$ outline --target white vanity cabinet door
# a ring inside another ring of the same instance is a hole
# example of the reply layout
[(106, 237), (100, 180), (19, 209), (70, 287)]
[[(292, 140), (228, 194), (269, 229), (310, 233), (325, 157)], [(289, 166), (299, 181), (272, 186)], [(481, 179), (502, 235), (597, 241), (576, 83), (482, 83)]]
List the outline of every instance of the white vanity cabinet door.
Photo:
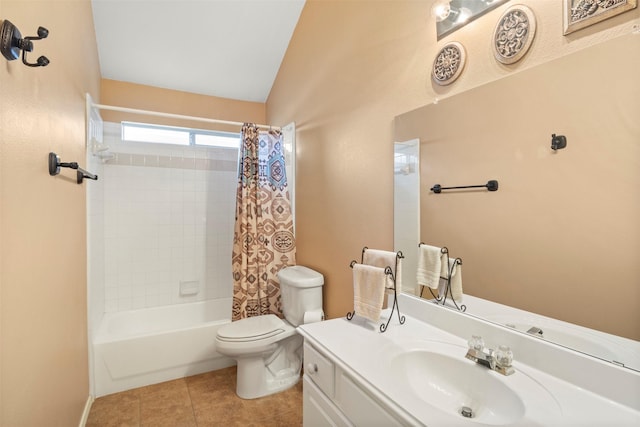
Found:
[(344, 416), (331, 400), (321, 391), (307, 375), (303, 376), (303, 423), (304, 427), (324, 427), (328, 426), (337, 427), (349, 427), (353, 426)]
[(339, 370), (336, 377), (336, 401), (344, 414), (355, 426), (372, 427), (385, 427), (402, 425), (403, 424), (388, 412), (362, 388), (343, 372)]
[(333, 360), (305, 341), (304, 349), (303, 406), (303, 427), (325, 426), (388, 427), (403, 424), (367, 392), (365, 388), (355, 381), (340, 367), (335, 365)]
[(314, 347), (307, 343), (304, 343), (304, 371), (323, 392), (331, 399), (334, 397), (334, 380), (335, 370), (332, 362), (317, 351)]

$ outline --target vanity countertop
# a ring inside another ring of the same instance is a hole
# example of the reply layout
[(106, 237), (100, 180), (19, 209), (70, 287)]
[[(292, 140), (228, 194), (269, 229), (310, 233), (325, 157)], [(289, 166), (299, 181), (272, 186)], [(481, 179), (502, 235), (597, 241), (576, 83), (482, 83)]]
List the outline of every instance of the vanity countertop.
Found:
[[(462, 425), (467, 421), (458, 414), (434, 409), (435, 402), (425, 402), (425, 398), (414, 390), (430, 381), (419, 367), (413, 372), (398, 355), (434, 349), (445, 353), (457, 362), (475, 365), (464, 357), (468, 348), (466, 340), (406, 314), (406, 322), (400, 326), (395, 313), (385, 333), (380, 333), (378, 325), (356, 316), (350, 321), (344, 317), (300, 326), (298, 330), (306, 341), (328, 356), (347, 373), (395, 412), (398, 418), (408, 425)], [(492, 381), (498, 381), (510, 388), (519, 396), (523, 404), (524, 415), (508, 425), (599, 425), (640, 426), (640, 411), (585, 389), (518, 360), (518, 355), (515, 351), (513, 365), (517, 373), (510, 376), (503, 376), (480, 366), (476, 369), (486, 369), (486, 375), (495, 375)], [(470, 420), (475, 425), (481, 420)], [(461, 379), (455, 377), (455, 382), (459, 383)]]

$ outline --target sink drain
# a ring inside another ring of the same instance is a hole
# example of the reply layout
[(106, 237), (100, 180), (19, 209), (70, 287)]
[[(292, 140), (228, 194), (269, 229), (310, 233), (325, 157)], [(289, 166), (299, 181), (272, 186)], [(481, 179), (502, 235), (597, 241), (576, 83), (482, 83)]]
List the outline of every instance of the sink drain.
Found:
[(466, 406), (463, 406), (460, 411), (461, 415), (466, 418), (471, 418), (473, 417), (473, 413), (472, 409)]

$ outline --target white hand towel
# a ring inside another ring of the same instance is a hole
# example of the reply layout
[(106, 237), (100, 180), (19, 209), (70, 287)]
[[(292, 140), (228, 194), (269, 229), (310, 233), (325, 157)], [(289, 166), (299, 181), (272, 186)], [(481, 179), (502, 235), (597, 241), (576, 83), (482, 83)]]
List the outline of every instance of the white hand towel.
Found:
[[(417, 273), (417, 284), (421, 286), (427, 286), (433, 289), (437, 289), (438, 287), (440, 276), (447, 277), (446, 254), (442, 254), (441, 248), (423, 244), (419, 246)], [(445, 257), (443, 261), (443, 256)]]
[(445, 277), (441, 277), (439, 281), (438, 290), (438, 297), (443, 299), (448, 290), (448, 281)]
[[(363, 264), (383, 268), (390, 267), (396, 280), (395, 286), (397, 291), (401, 292), (401, 259), (397, 257), (397, 253), (395, 252), (373, 249), (365, 249), (363, 256)], [(391, 277), (387, 276), (386, 284), (385, 287), (389, 289), (393, 289), (394, 283)], [(397, 260), (397, 272), (396, 269), (396, 258)]]
[(462, 282), (462, 265), (457, 263), (455, 259), (451, 259), (450, 262), (451, 265), (450, 270), (451, 278), (450, 282), (451, 292), (452, 297), (456, 302), (461, 303), (463, 295)]
[(373, 321), (378, 321), (380, 316), (384, 299), (385, 286), (387, 276), (384, 272), (384, 268), (377, 267), (361, 264), (353, 264), (353, 271), (354, 301), (354, 309), (356, 314)]

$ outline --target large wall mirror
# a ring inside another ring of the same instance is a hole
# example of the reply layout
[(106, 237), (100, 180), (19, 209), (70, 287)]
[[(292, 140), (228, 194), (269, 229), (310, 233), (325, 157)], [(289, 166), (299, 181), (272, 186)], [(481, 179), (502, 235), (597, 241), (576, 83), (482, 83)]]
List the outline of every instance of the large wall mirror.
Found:
[[(632, 345), (637, 359), (640, 353), (640, 132), (640, 84), (635, 70), (640, 69), (640, 36), (630, 33), (403, 114), (395, 118), (395, 141), (420, 140), (420, 189), (414, 195), (419, 201), (419, 240), (438, 247), (447, 246), (452, 255), (463, 258), (463, 285), (465, 294), (619, 337)], [(499, 191), (491, 192), (481, 189), (432, 193), (432, 185), (455, 186), (481, 184), (494, 179), (499, 181)], [(568, 147), (555, 151), (551, 148), (552, 134), (565, 135)], [(640, 371), (638, 361), (613, 359), (618, 363)], [(411, 273), (405, 272), (402, 285), (411, 293)], [(558, 343), (572, 347), (570, 336)], [(610, 356), (593, 351), (593, 355), (610, 360)], [(402, 248), (406, 256), (418, 248)], [(475, 308), (468, 305), (467, 312), (472, 314)]]

